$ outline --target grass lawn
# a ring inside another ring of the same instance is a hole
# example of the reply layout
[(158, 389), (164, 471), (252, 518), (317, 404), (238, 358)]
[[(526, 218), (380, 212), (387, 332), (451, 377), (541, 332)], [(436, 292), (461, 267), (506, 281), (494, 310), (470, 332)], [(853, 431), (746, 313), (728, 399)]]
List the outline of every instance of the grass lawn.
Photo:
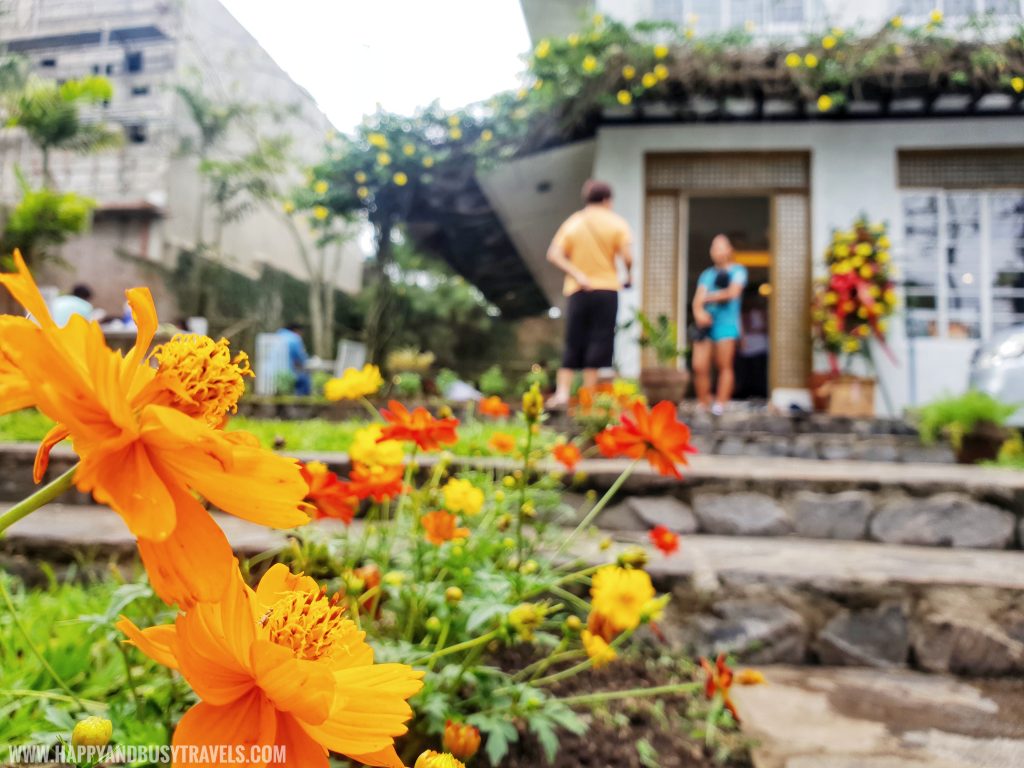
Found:
[[(285, 452), (326, 451), (347, 451), (357, 430), (366, 425), (365, 421), (334, 422), (317, 419), (292, 421), (256, 419), (237, 417), (231, 420), (227, 429), (248, 431), (258, 437), (262, 445), (271, 448), (277, 438), (283, 438)], [(521, 443), (525, 439), (526, 427), (518, 422), (500, 423), (475, 420), (461, 424), (458, 430), (459, 442), (450, 449), (457, 455), (482, 455), (494, 453), (488, 447), (488, 442), (494, 434), (501, 432), (511, 434)], [(30, 409), (0, 416), (0, 442), (39, 442), (50, 427), (52, 422), (35, 410)], [(553, 434), (544, 431), (535, 442), (539, 448), (553, 443)]]

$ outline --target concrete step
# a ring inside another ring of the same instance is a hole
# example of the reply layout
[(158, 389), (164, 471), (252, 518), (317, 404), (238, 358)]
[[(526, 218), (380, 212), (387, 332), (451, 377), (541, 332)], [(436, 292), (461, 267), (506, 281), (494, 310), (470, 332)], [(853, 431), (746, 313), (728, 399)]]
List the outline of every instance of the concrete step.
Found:
[(780, 666), (762, 668), (768, 684), (754, 687), (733, 687), (734, 699), (743, 721), (743, 732), (755, 742), (752, 755), (755, 768), (985, 768), (1007, 768), (1024, 765), (1024, 686), (1021, 681), (978, 681), (899, 670), (884, 671), (842, 668), (797, 668)]

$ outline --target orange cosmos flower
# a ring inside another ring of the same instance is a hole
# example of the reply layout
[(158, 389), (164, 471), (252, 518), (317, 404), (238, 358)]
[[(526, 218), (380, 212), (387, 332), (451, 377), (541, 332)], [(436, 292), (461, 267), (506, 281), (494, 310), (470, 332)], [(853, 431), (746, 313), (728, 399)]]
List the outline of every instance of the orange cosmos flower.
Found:
[(676, 533), (670, 530), (666, 526), (660, 525), (652, 529), (649, 534), (650, 539), (653, 545), (661, 551), (664, 555), (668, 556), (678, 551), (680, 543), (680, 538)]
[(315, 515), (316, 519), (329, 518), (339, 519), (347, 525), (351, 523), (358, 508), (359, 499), (342, 480), (322, 462), (312, 461), (300, 465), (301, 472), (308, 485), (307, 501), (316, 508)]
[[(148, 288), (136, 288), (126, 292), (138, 330), (135, 346), (125, 356), (107, 347), (99, 325), (75, 315), (64, 328), (57, 327), (20, 254), (15, 252), (16, 273), (0, 274), (0, 281), (34, 319), (0, 316), (0, 347), (3, 351), (4, 388), (21, 394), (13, 404), (23, 408), (27, 397), (17, 375), (28, 385), (33, 405), (56, 423), (44, 438), (37, 454), (34, 475), (37, 483), (45, 476), (50, 448), (69, 436), (80, 459), (73, 483), (119, 513), (138, 540), (140, 554), (156, 593), (167, 602), (188, 605), (197, 600), (215, 600), (227, 587), (235, 568), (227, 539), (194, 494), (238, 517), (271, 527), (286, 528), (308, 522), (304, 500), (309, 489), (296, 462), (261, 449), (255, 437), (242, 432), (225, 433), (218, 428), (236, 407), (245, 376), (251, 375), (245, 355), (230, 356), (227, 341), (180, 335), (149, 352), (157, 327), (156, 311)], [(13, 408), (6, 397), (0, 403), (2, 412)]]
[(563, 443), (555, 446), (552, 450), (553, 457), (565, 467), (567, 471), (573, 471), (582, 457), (580, 450), (574, 443)]
[(740, 718), (731, 698), (730, 692), (734, 677), (734, 673), (726, 662), (726, 657), (724, 653), (718, 655), (714, 666), (705, 658), (700, 659), (701, 666), (705, 673), (705, 697), (710, 700), (714, 698), (716, 693), (721, 695), (724, 708), (730, 712), (736, 722), (740, 722)]
[(621, 424), (609, 427), (597, 435), (595, 440), (601, 453), (607, 457), (626, 456), (633, 458), (647, 458), (652, 467), (661, 474), (681, 477), (676, 463), (687, 464), (685, 454), (696, 452), (690, 444), (690, 429), (678, 421), (676, 406), (669, 401), (662, 401), (649, 410), (644, 403), (637, 401), (621, 416)]
[(206, 768), (212, 762), (189, 757), (190, 747), (280, 745), (285, 748), (286, 760), (269, 765), (328, 768), (328, 749), (364, 765), (402, 768), (393, 740), (406, 732), (405, 722), (413, 715), (406, 701), (422, 687), (422, 674), (403, 664), (374, 664), (374, 653), (355, 624), (345, 616), (337, 595), (329, 598), (312, 578), (292, 574), (283, 564), (276, 564), (265, 574), (254, 592), (237, 575), (218, 603), (199, 603), (179, 615), (174, 623), (141, 630), (123, 616), (117, 624), (133, 644), (152, 659), (181, 673), (201, 700), (180, 719), (171, 742), (178, 749), (173, 768)]
[(400, 496), (404, 488), (403, 475), (404, 471), (402, 466), (385, 466), (379, 465), (371, 466), (355, 463), (350, 473), (349, 479), (346, 484), (347, 490), (360, 499), (368, 499), (381, 503)]
[(469, 760), (478, 752), (481, 742), (481, 735), (479, 729), (473, 725), (446, 720), (443, 738), (443, 749), (459, 760)]
[(488, 446), (497, 453), (507, 454), (515, 451), (517, 444), (516, 439), (513, 435), (506, 433), (495, 433), (488, 442)]
[(432, 750), (427, 750), (418, 757), (413, 768), (465, 768), (465, 764), (449, 753), (438, 753)]
[(457, 516), (447, 511), (434, 511), (422, 516), (421, 520), (426, 536), (426, 540), (432, 544), (439, 546), (445, 542), (455, 539), (462, 539), (468, 537), (470, 533), (469, 529), (464, 527), (457, 527)]
[(480, 414), (497, 418), (505, 418), (509, 416), (511, 411), (510, 406), (497, 396), (491, 396), (480, 401), (478, 409)]
[(456, 428), (460, 422), (454, 418), (435, 419), (422, 405), (410, 412), (401, 402), (391, 400), (388, 404), (388, 409), (382, 410), (382, 415), (388, 423), (384, 428), (378, 441), (394, 440), (415, 442), (422, 451), (433, 451), (445, 444), (453, 444), (457, 441)]
[(352, 575), (363, 584), (359, 599), (359, 604), (362, 609), (368, 612), (372, 610), (375, 603), (377, 608), (376, 612), (379, 616), (381, 599), (379, 592), (367, 596), (367, 593), (380, 587), (382, 577), (379, 567), (373, 563), (369, 563), (352, 570)]

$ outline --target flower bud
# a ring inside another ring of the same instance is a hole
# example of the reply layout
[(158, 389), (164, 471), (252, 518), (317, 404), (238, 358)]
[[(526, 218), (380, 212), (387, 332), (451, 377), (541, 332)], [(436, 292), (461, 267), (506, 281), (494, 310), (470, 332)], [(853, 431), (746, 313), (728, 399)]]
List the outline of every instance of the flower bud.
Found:
[(442, 625), (440, 619), (435, 616), (431, 616), (426, 620), (425, 625), (426, 630), (432, 634), (438, 633), (441, 629)]
[(618, 564), (624, 568), (629, 568), (642, 569), (648, 563), (648, 556), (646, 551), (639, 547), (633, 546), (623, 551), (619, 556), (617, 560)]
[(572, 615), (566, 619), (566, 627), (569, 631), (574, 632), (579, 632), (582, 628), (582, 621), (578, 616)]
[(102, 747), (108, 744), (112, 736), (112, 724), (110, 720), (94, 716), (90, 716), (78, 722), (74, 727), (71, 739), (72, 747)]
[(528, 560), (524, 562), (520, 568), (520, 572), (525, 575), (529, 575), (533, 574), (537, 572), (539, 568), (539, 564), (534, 560)]
[(445, 599), (450, 604), (458, 604), (463, 598), (463, 590), (455, 585), (447, 589), (445, 593)]

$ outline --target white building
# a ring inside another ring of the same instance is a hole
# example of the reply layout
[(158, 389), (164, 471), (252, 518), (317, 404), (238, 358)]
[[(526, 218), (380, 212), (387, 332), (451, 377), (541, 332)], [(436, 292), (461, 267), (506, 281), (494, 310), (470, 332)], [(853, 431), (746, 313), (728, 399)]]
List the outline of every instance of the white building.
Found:
[[(899, 365), (890, 365), (880, 353), (880, 377), (896, 411), (966, 387), (969, 361), (978, 344), (1000, 329), (1024, 321), (1024, 115), (1019, 98), (991, 93), (979, 99), (941, 97), (934, 103), (851, 104), (843, 116), (820, 120), (814, 114), (772, 118), (771, 103), (758, 113), (702, 114), (697, 104), (686, 118), (673, 111), (655, 120), (646, 113), (623, 119), (608, 111), (594, 138), (522, 158), (485, 175), (481, 182), (516, 246), (552, 304), (559, 304), (560, 277), (545, 261), (546, 247), (562, 218), (578, 206), (579, 185), (589, 176), (609, 182), (615, 190), (615, 207), (630, 222), (636, 237), (638, 287), (622, 295), (620, 318), (629, 318), (637, 307), (675, 319), (684, 334), (696, 275), (708, 265), (707, 244), (716, 231), (728, 232), (748, 256), (753, 281), (769, 283), (770, 389), (784, 402), (789, 391), (805, 389), (813, 366), (809, 327), (809, 288), (835, 228), (847, 228), (860, 212), (889, 223), (897, 272), (910, 308), (894, 319), (888, 340)], [(833, 26), (874, 30), (898, 14), (909, 24), (939, 8), (949, 20), (980, 12), (992, 13), (994, 27), (1014, 28), (1023, 20), (1021, 0), (865, 0), (859, 3), (804, 0), (522, 0), (533, 41), (578, 30), (582, 16), (596, 11), (626, 22), (659, 19), (694, 25), (704, 34), (743, 24), (768, 38), (794, 37)], [(642, 355), (631, 332), (623, 333), (617, 344), (618, 367), (625, 375), (637, 375)]]
[[(141, 283), (151, 284), (163, 314), (177, 311), (169, 291), (160, 287), (148, 265), (172, 269), (179, 250), (194, 247), (199, 215), (206, 217), (205, 241), (213, 241), (215, 211), (212, 205), (198, 206), (201, 179), (195, 158), (179, 152), (183, 138), (195, 132), (182, 101), (173, 89), (177, 83), (200, 88), (212, 101), (251, 103), (276, 113), (261, 112), (252, 120), (256, 133), (266, 138), (287, 134), (293, 136), (292, 151), (299, 163), (315, 163), (332, 127), (311, 96), (284, 72), (217, 0), (10, 0), (0, 18), (0, 44), (26, 57), (38, 75), (59, 81), (99, 73), (113, 81), (114, 97), (89, 117), (123, 125), (125, 138), (123, 147), (86, 156), (60, 152), (51, 160), (58, 188), (94, 197), (98, 202), (92, 232), (67, 244), (61, 252), (70, 269), (51, 269), (44, 277), (64, 287), (81, 280), (95, 288), (97, 304), (111, 311), (120, 308), (124, 288)], [(293, 238), (277, 213), (261, 208), (241, 220), (224, 226), (222, 245), (226, 266), (256, 278), (264, 264), (303, 280), (305, 276)], [(6, 129), (0, 137), (0, 200), (11, 204), (20, 196), (14, 170), (17, 165), (37, 185), (41, 178), (41, 157), (20, 131)], [(354, 293), (361, 285), (362, 254), (354, 243), (345, 250), (338, 288)], [(252, 130), (238, 128), (217, 151), (220, 156), (252, 150)], [(300, 173), (281, 181), (283, 190), (303, 181)]]

